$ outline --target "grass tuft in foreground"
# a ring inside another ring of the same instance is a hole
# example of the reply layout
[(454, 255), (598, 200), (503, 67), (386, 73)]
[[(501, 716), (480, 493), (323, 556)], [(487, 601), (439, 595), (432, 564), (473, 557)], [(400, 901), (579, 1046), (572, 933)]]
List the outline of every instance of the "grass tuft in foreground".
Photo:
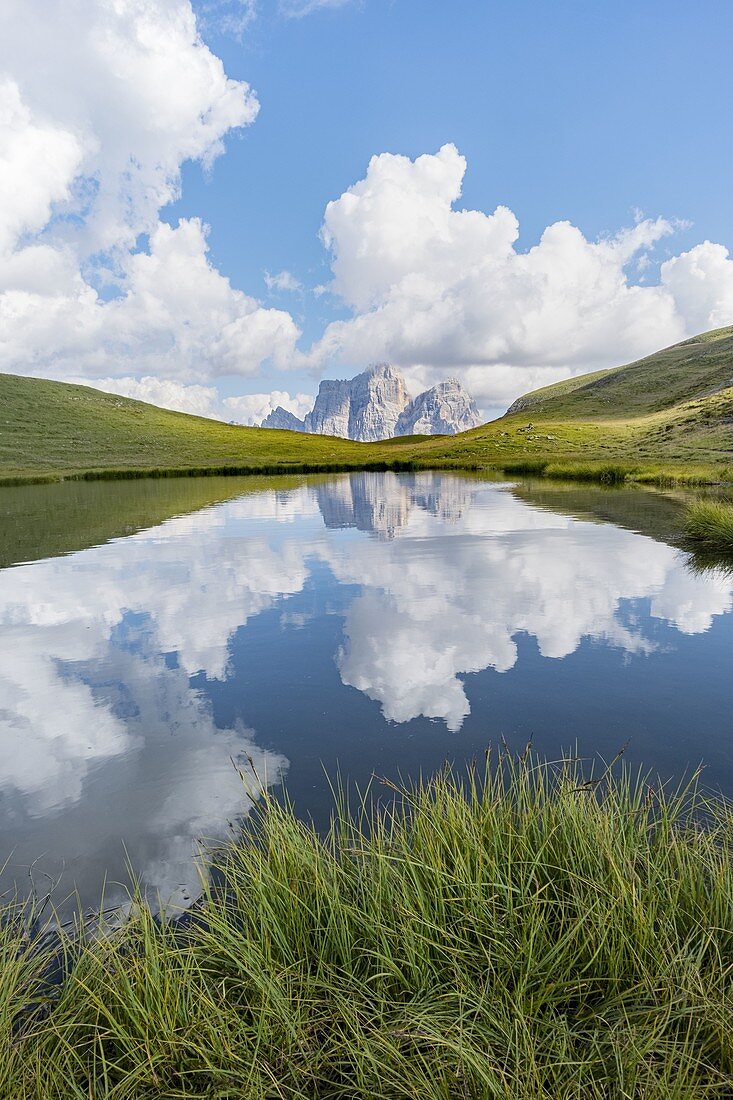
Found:
[(184, 926), (157, 920), (139, 903), (125, 927), (83, 944), (51, 1004), (17, 1024), (18, 1013), (38, 996), (37, 972), (8, 922), (2, 927), (9, 977), (1, 987), (3, 1094), (19, 1098), (348, 1098), (661, 1098), (730, 1097), (733, 1093), (733, 814), (726, 804), (705, 799), (694, 786), (672, 795), (624, 772), (587, 782), (577, 761), (545, 766), (527, 756), (458, 777), (448, 772), (403, 792), (381, 816), (340, 809), (325, 839), (267, 795), (253, 813), (252, 827), (221, 861), (227, 890), (207, 887), (199, 914)]
[(699, 500), (692, 503), (687, 510), (684, 532), (690, 537), (720, 549), (733, 550), (733, 504), (725, 501)]

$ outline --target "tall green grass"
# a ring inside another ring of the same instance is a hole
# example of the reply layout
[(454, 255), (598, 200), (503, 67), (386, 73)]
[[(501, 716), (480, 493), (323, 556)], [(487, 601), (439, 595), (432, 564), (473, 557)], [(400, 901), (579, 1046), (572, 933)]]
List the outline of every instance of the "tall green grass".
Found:
[(730, 1097), (733, 1093), (733, 813), (725, 803), (704, 798), (695, 785), (674, 794), (625, 772), (587, 781), (577, 760), (547, 766), (526, 755), (518, 761), (504, 759), (458, 777), (449, 771), (405, 790), (387, 787), (392, 800), (378, 812), (341, 803), (325, 838), (297, 819), (291, 808), (264, 795), (242, 840), (218, 860), (225, 887), (214, 887), (207, 876), (201, 908), (184, 924), (155, 919), (139, 898), (126, 925), (67, 951), (67, 975), (38, 1006), (39, 965), (17, 925), (3, 924), (2, 1049), (3, 1096), (23, 1098), (340, 1098), (658, 1098)]
[(733, 504), (729, 502), (702, 499), (692, 503), (688, 509), (685, 522), (685, 532), (689, 537), (724, 550), (733, 550)]

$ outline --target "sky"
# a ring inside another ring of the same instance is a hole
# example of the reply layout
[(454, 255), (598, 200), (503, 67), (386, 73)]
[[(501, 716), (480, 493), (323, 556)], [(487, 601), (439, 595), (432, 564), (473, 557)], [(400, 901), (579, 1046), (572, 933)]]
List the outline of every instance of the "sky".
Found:
[(91, 384), (165, 406), (255, 424), (279, 403), (302, 416), (323, 377), (350, 377), (378, 360), (401, 367), (413, 394), (450, 376), (465, 382), (486, 418), (500, 414), (518, 394), (561, 378), (629, 361), (705, 330), (733, 323), (733, 144), (731, 134), (733, 6), (726, 0), (636, 0), (453, 0), (33, 0), (4, 0), (0, 10), (0, 370)]

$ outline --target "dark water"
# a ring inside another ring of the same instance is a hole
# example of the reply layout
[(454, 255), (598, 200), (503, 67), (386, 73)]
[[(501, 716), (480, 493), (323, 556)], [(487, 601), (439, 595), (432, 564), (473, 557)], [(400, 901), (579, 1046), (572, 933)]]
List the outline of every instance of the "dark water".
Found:
[(128, 862), (151, 888), (186, 905), (197, 893), (197, 844), (235, 833), (248, 809), (236, 763), (247, 771), (249, 757), (268, 786), (285, 782), (299, 812), (323, 823), (331, 806), (327, 775), (343, 774), (363, 785), (373, 773), (395, 777), (432, 771), (448, 757), (460, 764), (502, 737), (519, 749), (531, 735), (543, 755), (574, 746), (610, 757), (630, 738), (629, 758), (670, 777), (705, 762), (705, 781), (733, 795), (733, 576), (721, 565), (702, 569), (674, 544), (681, 503), (661, 494), (506, 483), (449, 475), (363, 474), (316, 479), (214, 480), (56, 486), (0, 490), (0, 860), (9, 857), (2, 885), (41, 891), (58, 878), (57, 900), (76, 888), (85, 906), (98, 903), (104, 881), (108, 903), (121, 900)]

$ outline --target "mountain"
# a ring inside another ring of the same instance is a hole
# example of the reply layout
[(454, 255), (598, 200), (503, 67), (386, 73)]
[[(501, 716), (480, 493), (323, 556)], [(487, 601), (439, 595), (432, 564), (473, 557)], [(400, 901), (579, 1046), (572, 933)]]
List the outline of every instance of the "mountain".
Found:
[(403, 375), (397, 369), (385, 363), (374, 366), (352, 379), (350, 385), (350, 409), (348, 437), (363, 442), (372, 442), (393, 437), (399, 416), (410, 400)]
[(303, 431), (313, 434), (333, 435), (342, 438), (349, 438), (350, 396), (350, 382), (344, 381), (323, 380), (320, 384), (318, 394), (312, 411), (305, 416)]
[(315, 434), (334, 435), (362, 442), (372, 442), (393, 437), (398, 418), (409, 401), (404, 379), (400, 372), (387, 363), (375, 365), (348, 381), (325, 380), (321, 382), (312, 412), (305, 416), (305, 431)]
[(458, 381), (453, 379), (433, 387), (411, 401), (401, 372), (389, 364), (380, 362), (350, 380), (325, 380), (321, 382), (312, 411), (301, 421), (279, 406), (260, 425), (264, 428), (282, 428), (314, 434), (328, 435), (363, 442), (374, 442), (404, 435), (454, 434), (477, 426), (481, 421), (476, 405)]
[(458, 380), (450, 379), (418, 395), (400, 414), (394, 435), (417, 435), (455, 434), (479, 426), (482, 422), (477, 406)]
[(304, 421), (298, 418), (288, 410), (281, 406), (277, 406), (262, 422), (260, 426), (264, 428), (280, 429), (304, 432), (305, 428)]

